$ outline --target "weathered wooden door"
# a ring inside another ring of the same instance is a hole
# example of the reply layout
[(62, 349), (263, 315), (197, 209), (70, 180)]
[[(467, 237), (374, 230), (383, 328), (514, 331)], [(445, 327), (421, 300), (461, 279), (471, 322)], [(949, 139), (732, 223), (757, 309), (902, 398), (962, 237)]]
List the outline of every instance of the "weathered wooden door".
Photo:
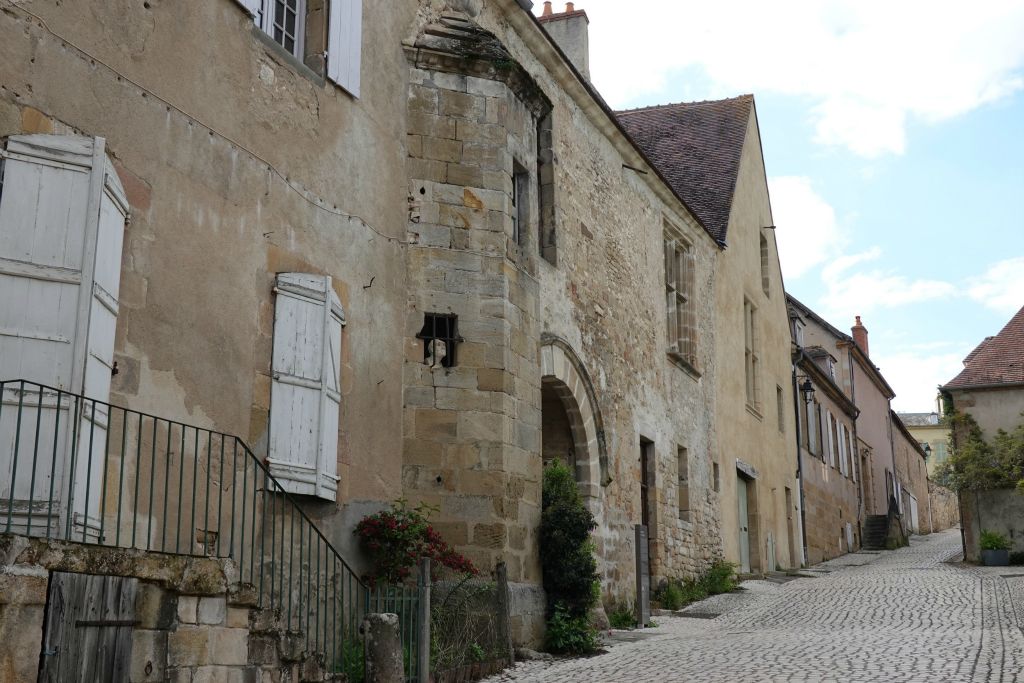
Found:
[(749, 535), (749, 527), (747, 481), (741, 476), (737, 476), (738, 523), (739, 529), (739, 544), (741, 572), (747, 573), (751, 572), (750, 558)]
[(39, 683), (120, 683), (128, 680), (133, 629), (135, 622), (135, 597), (138, 579), (114, 576), (99, 576), (54, 572), (50, 580)]

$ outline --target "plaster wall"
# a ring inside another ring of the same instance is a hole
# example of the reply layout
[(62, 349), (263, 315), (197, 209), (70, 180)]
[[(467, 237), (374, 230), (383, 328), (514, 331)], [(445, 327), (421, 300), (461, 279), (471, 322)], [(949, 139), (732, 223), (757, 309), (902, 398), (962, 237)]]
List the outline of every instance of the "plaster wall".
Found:
[(1009, 538), (1012, 544), (1011, 552), (1024, 552), (1024, 498), (1014, 488), (982, 491), (963, 491), (960, 495), (960, 509), (962, 518), (965, 554), (965, 561), (980, 562), (980, 539), (982, 531), (995, 531)]
[(908, 430), (919, 443), (927, 443), (931, 449), (931, 453), (927, 461), (927, 468), (929, 476), (933, 476), (938, 466), (948, 458), (949, 454), (948, 450), (950, 431), (948, 427), (940, 424), (932, 426), (907, 426)]
[(980, 426), (986, 441), (990, 441), (1000, 429), (1010, 432), (1024, 422), (1024, 387), (1012, 386), (1003, 388), (953, 390), (952, 393), (955, 409), (970, 414)]
[[(790, 488), (796, 501), (796, 437), (794, 431), (789, 324), (774, 232), (762, 229), (773, 224), (756, 120), (752, 113), (748, 126), (730, 218), (727, 248), (720, 255), (714, 275), (716, 379), (717, 460), (721, 471), (721, 524), (725, 558), (739, 563), (739, 519), (737, 496), (737, 459), (754, 466), (759, 476), (747, 486), (754, 498), (750, 523), (751, 571), (776, 570), (768, 564), (769, 535), (774, 541), (777, 565), (784, 567), (799, 565), (799, 540), (792, 537), (787, 527), (787, 512), (785, 489)], [(760, 399), (754, 407), (747, 405), (744, 352), (744, 299), (757, 306), (760, 341)], [(761, 274), (760, 235), (768, 238), (770, 293), (763, 292)], [(779, 430), (777, 388), (782, 390), (783, 430)]]
[[(365, 3), (363, 93), (356, 100), (269, 42), (235, 1), (223, 0), (181, 6), (171, 3), (64, 3), (42, 0), (18, 8), (0, 13), (0, 135), (33, 132), (78, 133), (105, 137), (131, 204), (131, 223), (125, 234), (115, 360), (119, 363), (110, 400), (134, 409), (241, 436), (258, 454), (265, 453), (270, 394), (270, 358), (274, 313), (273, 283), (276, 272), (297, 271), (330, 274), (348, 317), (342, 345), (342, 403), (338, 443), (339, 503), (387, 500), (400, 496), (402, 337), (405, 301), (405, 110), (393, 104), (405, 97), (405, 66), (400, 34), (416, 11), (412, 3)], [(314, 504), (314, 514), (323, 515), (336, 507)]]

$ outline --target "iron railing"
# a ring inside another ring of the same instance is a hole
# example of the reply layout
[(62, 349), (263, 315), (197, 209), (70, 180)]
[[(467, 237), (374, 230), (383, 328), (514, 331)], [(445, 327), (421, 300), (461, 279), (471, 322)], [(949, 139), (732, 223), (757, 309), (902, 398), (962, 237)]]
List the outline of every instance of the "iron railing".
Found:
[[(385, 607), (400, 614), (407, 651), (415, 648), (416, 587), (369, 589), (305, 513), (239, 437), (120, 407), (25, 380), (0, 381), (0, 532), (106, 546), (203, 557), (230, 558), (237, 566), (239, 583), (253, 585), (259, 596), (259, 607), (275, 609), (286, 629), (304, 633), (306, 652), (323, 655), (328, 670), (356, 673), (363, 663), (357, 631), (365, 613)], [(415, 653), (406, 658), (408, 677), (415, 680)]]

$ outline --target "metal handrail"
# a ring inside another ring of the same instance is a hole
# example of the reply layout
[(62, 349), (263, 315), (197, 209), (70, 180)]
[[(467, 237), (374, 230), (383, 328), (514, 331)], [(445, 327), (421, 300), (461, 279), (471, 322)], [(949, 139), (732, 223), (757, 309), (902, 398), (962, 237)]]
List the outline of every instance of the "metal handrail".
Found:
[(323, 655), (328, 670), (347, 671), (362, 652), (354, 644), (362, 617), (371, 605), (371, 591), (263, 463), (239, 437), (117, 406), (53, 387), (21, 379), (0, 381), (0, 465), (10, 476), (0, 483), (0, 531), (96, 545), (235, 560), (239, 582), (257, 588), (259, 607), (276, 610), (288, 630), (305, 632), (306, 652)]

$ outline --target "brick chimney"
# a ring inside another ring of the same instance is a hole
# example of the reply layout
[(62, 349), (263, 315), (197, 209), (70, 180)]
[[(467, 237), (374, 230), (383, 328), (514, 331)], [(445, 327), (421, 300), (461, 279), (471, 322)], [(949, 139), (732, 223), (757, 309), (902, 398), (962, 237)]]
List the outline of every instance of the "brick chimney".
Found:
[(852, 335), (857, 346), (861, 349), (865, 356), (869, 356), (868, 330), (862, 323), (860, 315), (858, 315), (855, 320), (855, 324), (852, 328)]
[(564, 11), (559, 13), (553, 12), (551, 1), (545, 1), (542, 14), (539, 19), (548, 34), (556, 43), (586, 80), (590, 82), (589, 57), (589, 19), (585, 11), (581, 9), (577, 10), (574, 2), (567, 2)]

